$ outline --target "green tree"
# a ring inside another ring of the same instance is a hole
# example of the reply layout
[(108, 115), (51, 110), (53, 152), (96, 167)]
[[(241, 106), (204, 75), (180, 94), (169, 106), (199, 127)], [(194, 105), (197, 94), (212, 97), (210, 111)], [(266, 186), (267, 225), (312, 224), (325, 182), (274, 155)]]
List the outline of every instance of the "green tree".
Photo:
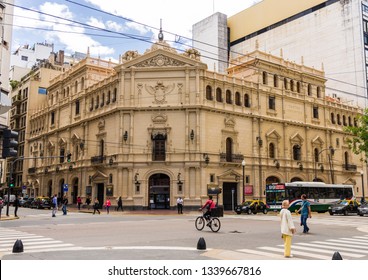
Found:
[(348, 126), (344, 128), (344, 132), (345, 131), (351, 134), (351, 136), (349, 136), (347, 140), (349, 147), (353, 152), (353, 153), (358, 155), (360, 154), (364, 154), (364, 159), (361, 160), (365, 160), (363, 161), (367, 163), (368, 155), (368, 109), (367, 107), (362, 115), (358, 115), (356, 121), (357, 126)]

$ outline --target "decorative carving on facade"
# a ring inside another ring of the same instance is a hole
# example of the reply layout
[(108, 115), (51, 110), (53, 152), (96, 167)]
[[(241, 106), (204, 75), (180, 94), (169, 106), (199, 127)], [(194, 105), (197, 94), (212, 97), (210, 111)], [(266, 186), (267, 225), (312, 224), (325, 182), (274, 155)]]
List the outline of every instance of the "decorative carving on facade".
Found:
[(166, 100), (166, 95), (167, 95), (172, 92), (175, 87), (175, 83), (165, 86), (163, 82), (159, 81), (158, 81), (156, 85), (154, 86), (145, 85), (145, 89), (152, 95), (154, 96), (154, 102), (152, 103), (162, 104), (167, 103)]
[(183, 55), (195, 60), (200, 61), (201, 55), (199, 51), (195, 49), (191, 48), (189, 49), (187, 49), (183, 54)]
[(232, 117), (227, 117), (224, 119), (225, 127), (228, 128), (234, 129), (236, 123), (234, 118)]
[(105, 120), (101, 119), (98, 123), (98, 126), (99, 130), (103, 130), (105, 126)]
[(160, 54), (147, 60), (141, 62), (135, 65), (135, 67), (154, 67), (173, 66), (183, 66), (186, 64), (183, 62)]
[(126, 62), (134, 59), (140, 56), (138, 52), (139, 51), (126, 51), (122, 57), (121, 56), (122, 62)]
[(167, 122), (167, 115), (165, 114), (159, 113), (161, 114), (158, 114), (151, 117), (153, 118), (151, 118), (153, 123), (156, 124), (163, 124)]

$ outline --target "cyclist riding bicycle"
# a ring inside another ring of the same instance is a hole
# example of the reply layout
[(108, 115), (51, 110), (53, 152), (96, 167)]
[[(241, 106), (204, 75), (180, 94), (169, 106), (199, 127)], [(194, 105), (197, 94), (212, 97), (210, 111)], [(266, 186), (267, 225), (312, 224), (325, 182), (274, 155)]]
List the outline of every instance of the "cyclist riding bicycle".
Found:
[[(203, 215), (203, 217), (207, 220), (205, 221), (209, 222), (211, 214), (211, 210), (216, 207), (216, 205), (215, 203), (212, 199), (212, 195), (209, 195), (208, 199), (204, 205), (199, 209), (202, 210), (206, 208), (207, 210)], [(208, 226), (208, 223), (207, 224)]]

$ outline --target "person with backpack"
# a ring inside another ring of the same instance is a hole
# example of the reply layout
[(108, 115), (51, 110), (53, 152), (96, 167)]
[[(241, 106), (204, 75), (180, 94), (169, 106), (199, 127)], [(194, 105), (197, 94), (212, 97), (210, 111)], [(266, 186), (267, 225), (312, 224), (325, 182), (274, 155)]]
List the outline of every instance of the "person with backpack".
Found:
[(203, 215), (203, 217), (207, 220), (207, 226), (210, 219), (211, 215), (211, 210), (216, 207), (216, 205), (211, 194), (210, 196), (209, 194), (208, 199), (204, 205), (200, 209), (200, 211), (204, 209), (206, 209), (206, 211)]

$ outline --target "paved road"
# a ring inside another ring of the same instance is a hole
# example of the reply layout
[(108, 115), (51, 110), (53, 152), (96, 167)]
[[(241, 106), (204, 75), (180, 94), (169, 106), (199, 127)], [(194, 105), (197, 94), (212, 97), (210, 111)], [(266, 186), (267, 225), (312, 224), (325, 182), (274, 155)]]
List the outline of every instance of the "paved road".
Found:
[[(95, 215), (86, 212), (70, 211), (65, 217), (59, 212), (56, 218), (52, 218), (49, 210), (40, 210), (20, 209), (19, 214), (21, 219), (1, 221), (0, 236), (0, 255), (2, 260), (29, 260), (33, 259), (62, 260), (71, 260), (75, 259), (88, 260), (104, 259), (109, 260), (126, 259), (133, 260), (137, 259), (206, 260), (210, 259), (225, 260), (272, 260), (283, 259), (283, 247), (279, 227), (279, 217), (273, 213), (253, 215), (238, 215), (228, 214), (221, 218), (222, 226), (218, 233), (213, 233), (207, 228), (200, 232), (194, 228), (194, 221), (198, 213), (194, 212), (178, 215), (172, 211), (130, 212)], [(340, 252), (344, 259), (361, 260), (368, 260), (368, 217), (350, 216), (330, 216), (326, 214), (315, 214), (309, 221), (311, 234), (302, 234), (299, 226), (298, 232), (293, 239), (292, 251), (294, 259), (317, 260), (329, 260), (335, 251)], [(16, 239), (22, 240), (24, 252), (19, 254), (11, 253)], [(203, 237), (206, 243), (206, 250), (196, 250), (199, 237)], [(299, 224), (299, 217), (294, 216), (295, 224)]]

